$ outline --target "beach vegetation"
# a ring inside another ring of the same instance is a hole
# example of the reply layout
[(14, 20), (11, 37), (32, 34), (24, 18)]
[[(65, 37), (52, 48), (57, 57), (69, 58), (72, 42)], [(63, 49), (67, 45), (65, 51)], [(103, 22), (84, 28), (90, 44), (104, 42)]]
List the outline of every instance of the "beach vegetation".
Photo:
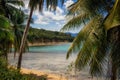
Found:
[[(8, 67), (6, 59), (4, 57), (0, 56), (0, 80), (47, 80), (47, 75), (44, 75), (38, 76), (34, 74), (28, 73), (30, 74), (25, 74), (21, 73), (16, 69), (14, 68), (16, 67), (10, 66)], [(1, 53), (0, 52), (0, 54), (1, 54)]]

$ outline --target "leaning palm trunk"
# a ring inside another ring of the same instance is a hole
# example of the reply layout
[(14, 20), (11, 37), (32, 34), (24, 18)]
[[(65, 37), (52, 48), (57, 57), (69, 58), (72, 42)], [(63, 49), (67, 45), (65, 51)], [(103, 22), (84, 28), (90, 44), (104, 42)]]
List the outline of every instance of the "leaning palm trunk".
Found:
[(108, 31), (108, 40), (110, 44), (111, 51), (110, 55), (111, 61), (111, 74), (112, 72), (111, 76), (111, 80), (117, 80), (118, 71), (120, 62), (120, 58), (119, 60), (120, 56), (120, 25), (115, 27), (114, 27), (109, 30)]
[(32, 6), (29, 17), (27, 23), (27, 24), (25, 28), (24, 33), (22, 38), (20, 47), (19, 54), (18, 62), (17, 69), (20, 69), (21, 68), (22, 56), (22, 55), (24, 48), (27, 36), (28, 30), (29, 30), (30, 22), (33, 12), (34, 9), (33, 6)]
[[(24, 32), (21, 43), (19, 54), (19, 58), (17, 68), (20, 69), (21, 67), (22, 55), (24, 48), (27, 36), (28, 30), (29, 30), (30, 22), (32, 15), (34, 10), (37, 9), (38, 6), (40, 12), (41, 11), (42, 11), (44, 4), (45, 0), (30, 0), (29, 2), (29, 6), (31, 10), (30, 13), (28, 20), (27, 25), (25, 28)], [(56, 10), (56, 6), (57, 6), (59, 0), (47, 0), (46, 2), (46, 6), (48, 9), (50, 5), (51, 7), (52, 8), (54, 9), (52, 10)], [(60, 0), (60, 1), (63, 5), (64, 0)]]

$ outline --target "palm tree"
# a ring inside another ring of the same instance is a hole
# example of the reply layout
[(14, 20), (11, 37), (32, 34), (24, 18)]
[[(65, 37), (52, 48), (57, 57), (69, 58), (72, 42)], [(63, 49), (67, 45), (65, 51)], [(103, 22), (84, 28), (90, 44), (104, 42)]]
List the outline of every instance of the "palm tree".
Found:
[(12, 43), (14, 47), (15, 50), (14, 55), (14, 59), (17, 51), (18, 52), (20, 45), (22, 37), (22, 30), (19, 28), (22, 28), (23, 25), (21, 24), (24, 22), (25, 18), (26, 15), (23, 13), (23, 11), (15, 7), (15, 5), (20, 6), (24, 6), (24, 5), (23, 1), (17, 0), (11, 0), (13, 1), (7, 0), (0, 0), (0, 13), (1, 11), (0, 15), (2, 15), (6, 17), (10, 20), (10, 22), (12, 25), (11, 26), (14, 36), (14, 42)]
[(112, 7), (111, 11), (108, 16), (107, 16), (104, 24), (107, 31), (108, 41), (109, 39), (110, 53), (110, 58), (112, 67), (111, 71), (112, 73), (111, 80), (115, 80), (119, 77), (116, 76), (120, 74), (120, 58), (119, 60), (120, 54), (120, 35), (119, 37), (120, 33), (120, 0), (115, 0), (114, 6)]
[[(119, 75), (120, 65), (120, 58), (119, 60), (120, 54), (119, 56), (120, 50), (119, 52), (120, 48), (120, 36), (119, 38), (120, 30), (120, 1), (118, 0), (78, 0), (77, 2), (69, 7), (69, 11), (68, 15), (73, 16), (73, 17), (62, 29), (62, 30), (66, 30), (73, 29), (80, 27), (80, 25), (84, 25), (83, 27), (78, 34), (78, 35), (74, 40), (72, 44), (67, 53), (67, 57), (68, 59), (72, 52), (78, 51), (78, 55), (76, 59), (75, 64), (76, 68), (80, 69), (80, 70), (84, 68), (87, 65), (91, 66), (90, 67), (90, 74), (93, 76), (98, 76), (103, 74), (104, 72), (106, 75), (106, 67), (105, 67), (108, 61), (109, 63), (110, 61), (111, 71), (111, 80), (115, 80), (117, 79), (117, 75)], [(107, 62), (106, 61), (107, 58)]]
[(6, 60), (7, 62), (8, 60), (7, 61), (8, 58), (8, 52), (9, 52), (11, 47), (14, 40), (13, 38), (13, 34), (9, 20), (10, 19), (8, 19), (5, 17), (0, 15), (0, 23), (1, 21), (0, 26), (0, 49), (1, 55), (0, 56), (3, 56)]
[[(19, 52), (19, 56), (17, 68), (18, 69), (22, 68), (21, 67), (22, 55), (25, 44), (26, 39), (29, 28), (32, 15), (34, 10), (37, 9), (38, 6), (40, 12), (41, 12), (44, 6), (45, 1), (46, 3), (46, 8), (49, 9), (53, 8), (51, 9), (56, 10), (56, 6), (58, 5), (58, 1), (60, 0), (45, 0), (47, 1), (43, 0), (30, 0), (29, 3), (30, 12), (29, 16), (26, 27), (25, 28), (24, 33), (22, 39), (20, 48)], [(62, 3), (65, 1), (63, 0), (59, 1)], [(49, 8), (49, 7), (50, 7), (51, 8)]]

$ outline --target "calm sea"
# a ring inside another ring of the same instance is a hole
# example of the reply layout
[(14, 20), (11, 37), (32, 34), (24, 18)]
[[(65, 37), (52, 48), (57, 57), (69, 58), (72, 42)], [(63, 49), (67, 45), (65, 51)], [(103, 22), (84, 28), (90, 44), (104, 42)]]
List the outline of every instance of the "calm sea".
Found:
[(49, 53), (66, 53), (71, 43), (65, 43), (63, 44), (58, 44), (52, 45), (38, 46), (33, 46), (29, 47), (29, 52), (36, 52), (40, 53), (38, 52)]

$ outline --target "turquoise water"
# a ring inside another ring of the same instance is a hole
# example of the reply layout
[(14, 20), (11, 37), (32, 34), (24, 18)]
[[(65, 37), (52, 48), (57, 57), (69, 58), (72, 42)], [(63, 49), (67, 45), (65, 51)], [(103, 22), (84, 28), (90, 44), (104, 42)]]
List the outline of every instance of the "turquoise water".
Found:
[(50, 53), (63, 53), (67, 52), (68, 48), (70, 47), (70, 43), (67, 43), (63, 44), (59, 44), (53, 45), (39, 46), (33, 46), (29, 47), (29, 52), (37, 52)]

